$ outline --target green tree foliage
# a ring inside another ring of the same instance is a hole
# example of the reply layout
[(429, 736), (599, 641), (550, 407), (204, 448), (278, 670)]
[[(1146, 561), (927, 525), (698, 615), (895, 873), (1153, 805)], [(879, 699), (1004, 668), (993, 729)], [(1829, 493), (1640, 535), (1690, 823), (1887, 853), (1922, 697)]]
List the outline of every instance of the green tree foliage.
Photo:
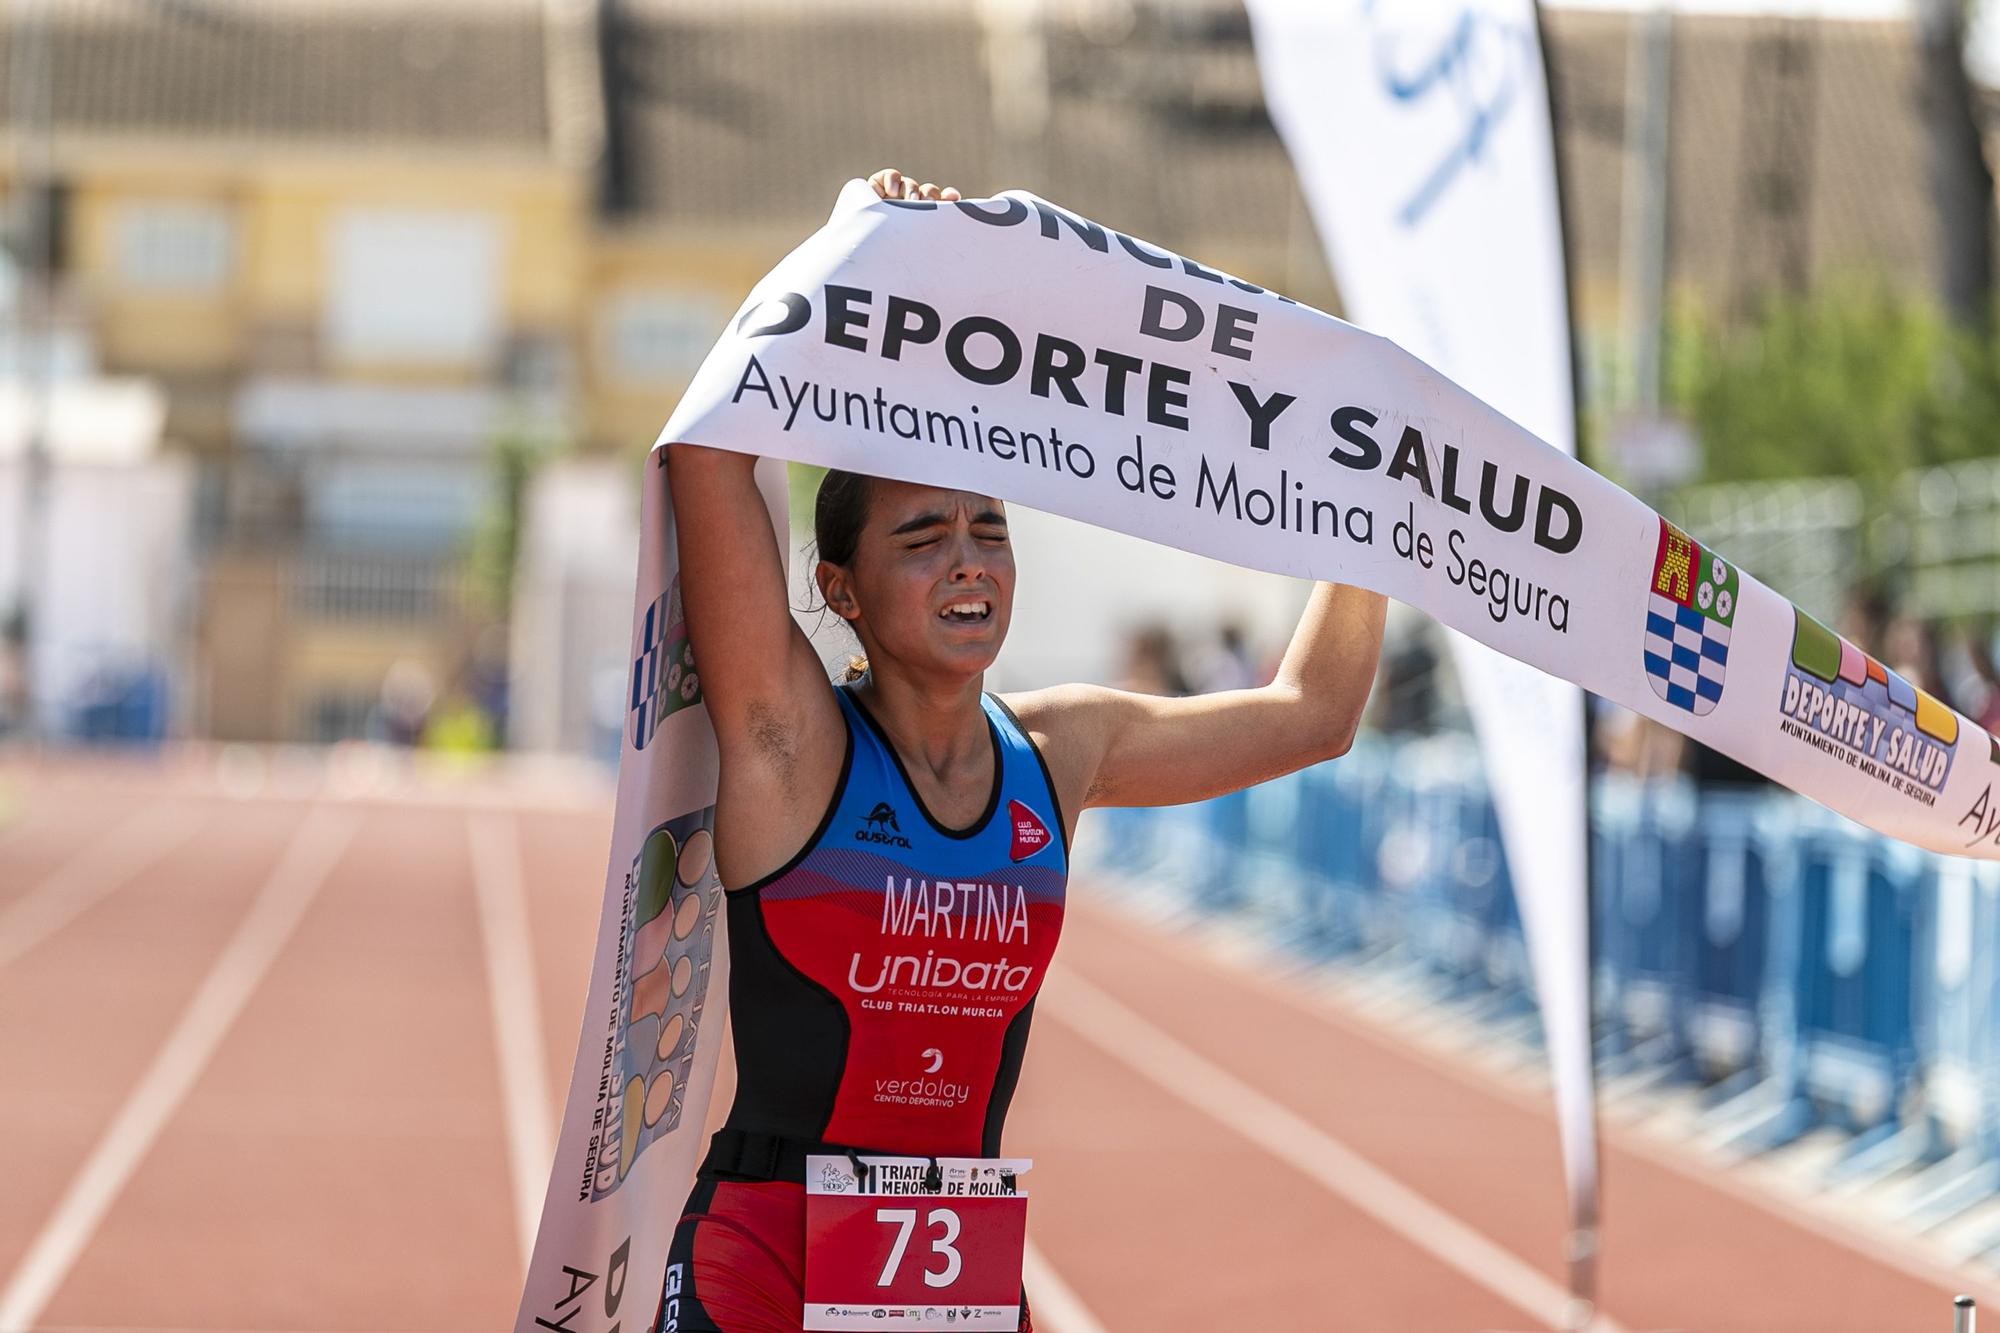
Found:
[(1704, 483), (1840, 476), (1856, 479), (1872, 497), (1889, 495), (1895, 478), (1913, 468), (1994, 452), (2000, 420), (2000, 350), (1986, 333), (1955, 330), (1932, 304), (1877, 283), (1855, 280), (1825, 284), (1804, 297), (1773, 297), (1754, 319), (1730, 329), (1696, 314), (1679, 314), (1669, 330), (1666, 397), (1693, 428), (1702, 446)]
[(789, 508), (791, 522), (795, 532), (810, 535), (813, 529), (813, 520), (818, 489), (827, 469), (820, 466), (795, 462), (787, 464)]

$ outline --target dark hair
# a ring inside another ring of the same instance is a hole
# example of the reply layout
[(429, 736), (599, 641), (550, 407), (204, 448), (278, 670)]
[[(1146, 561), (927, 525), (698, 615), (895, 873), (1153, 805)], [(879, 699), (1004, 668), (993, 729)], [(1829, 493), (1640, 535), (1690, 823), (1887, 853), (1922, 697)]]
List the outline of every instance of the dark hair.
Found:
[(820, 558), (835, 564), (846, 565), (851, 561), (867, 516), (872, 479), (866, 475), (838, 470), (827, 470), (817, 492), (814, 517), (815, 538)]
[[(816, 497), (814, 515), (815, 542), (819, 558), (837, 565), (846, 565), (852, 560), (866, 519), (871, 496), (871, 478), (865, 474), (829, 469), (822, 479)], [(849, 658), (845, 679), (851, 683), (868, 673), (866, 656), (854, 655)]]

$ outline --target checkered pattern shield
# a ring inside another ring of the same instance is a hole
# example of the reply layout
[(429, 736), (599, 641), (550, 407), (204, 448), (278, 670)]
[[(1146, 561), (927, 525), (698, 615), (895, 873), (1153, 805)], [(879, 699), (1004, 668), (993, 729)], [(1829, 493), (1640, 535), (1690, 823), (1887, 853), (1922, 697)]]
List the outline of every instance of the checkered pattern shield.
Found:
[(1739, 584), (1737, 570), (1663, 519), (1648, 601), (1643, 651), (1644, 669), (1655, 692), (1673, 706), (1701, 716), (1712, 711), (1722, 696)]

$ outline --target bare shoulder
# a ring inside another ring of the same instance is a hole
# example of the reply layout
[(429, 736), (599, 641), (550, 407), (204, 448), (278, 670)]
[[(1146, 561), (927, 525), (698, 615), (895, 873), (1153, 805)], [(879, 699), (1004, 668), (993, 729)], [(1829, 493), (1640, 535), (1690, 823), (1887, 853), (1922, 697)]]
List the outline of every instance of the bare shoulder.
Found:
[(1106, 687), (1079, 683), (1070, 683), (999, 696), (1039, 744), (1076, 739), (1075, 732), (1092, 728), (1106, 705), (1121, 692)]
[(1108, 721), (1123, 692), (1097, 685), (1073, 683), (1000, 696), (1041, 753), (1068, 818), (1072, 819), (1087, 803), (1109, 733)]

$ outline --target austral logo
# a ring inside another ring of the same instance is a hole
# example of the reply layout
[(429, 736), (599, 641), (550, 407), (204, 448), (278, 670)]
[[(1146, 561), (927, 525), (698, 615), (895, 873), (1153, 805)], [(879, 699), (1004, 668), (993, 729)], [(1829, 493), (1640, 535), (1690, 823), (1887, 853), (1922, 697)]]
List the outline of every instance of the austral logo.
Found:
[(901, 834), (895, 810), (886, 802), (878, 802), (872, 811), (861, 817), (862, 827), (854, 831), (855, 841), (869, 842), (906, 849), (912, 848), (909, 840)]
[(1957, 713), (1804, 613), (1795, 611), (1795, 635), (1781, 700), (1781, 729), (1788, 735), (1850, 765), (1888, 787), (1924, 805), (1933, 805), (1950, 772), (1961, 725)]
[(1673, 706), (1700, 716), (1711, 712), (1721, 698), (1740, 586), (1737, 571), (1662, 518), (1647, 611), (1643, 655), (1644, 669), (1655, 692)]

